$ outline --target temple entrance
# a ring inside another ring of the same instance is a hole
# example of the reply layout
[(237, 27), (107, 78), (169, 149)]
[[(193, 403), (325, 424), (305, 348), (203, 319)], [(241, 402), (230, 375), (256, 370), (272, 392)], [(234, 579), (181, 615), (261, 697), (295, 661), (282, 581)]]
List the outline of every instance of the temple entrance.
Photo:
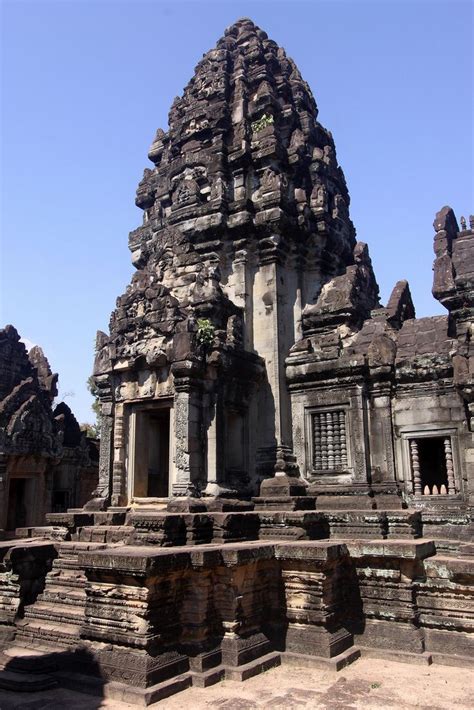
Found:
[(170, 438), (170, 407), (138, 410), (133, 414), (134, 420), (134, 436), (132, 436), (132, 463), (133, 473), (132, 496), (143, 498), (161, 498), (168, 497), (170, 484), (169, 478)]
[(27, 523), (28, 512), (26, 502), (28, 488), (31, 484), (31, 479), (23, 478), (11, 478), (9, 484), (8, 512), (7, 523), (7, 530), (14, 530), (19, 527), (25, 527)]

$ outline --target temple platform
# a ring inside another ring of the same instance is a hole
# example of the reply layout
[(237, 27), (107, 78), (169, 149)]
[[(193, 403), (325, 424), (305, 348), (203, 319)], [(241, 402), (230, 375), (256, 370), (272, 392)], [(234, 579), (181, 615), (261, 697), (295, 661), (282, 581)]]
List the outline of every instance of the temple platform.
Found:
[(402, 661), (470, 666), (474, 648), (474, 560), (472, 544), (456, 540), (437, 541), (423, 536), (423, 516), (418, 510), (327, 510), (269, 511), (183, 513), (135, 510), (86, 514), (80, 511), (48, 516), (49, 527), (18, 530), (19, 538), (1, 543), (0, 591), (1, 687), (21, 687), (21, 674), (30, 674), (31, 654), (38, 654), (45, 677), (35, 679), (46, 688), (53, 681), (71, 688), (82, 686), (77, 668), (90, 679), (91, 693), (95, 683), (107, 683), (113, 696), (143, 706), (191, 687), (205, 687), (226, 679), (244, 680), (279, 664), (339, 670), (363, 655), (385, 659), (388, 654)]

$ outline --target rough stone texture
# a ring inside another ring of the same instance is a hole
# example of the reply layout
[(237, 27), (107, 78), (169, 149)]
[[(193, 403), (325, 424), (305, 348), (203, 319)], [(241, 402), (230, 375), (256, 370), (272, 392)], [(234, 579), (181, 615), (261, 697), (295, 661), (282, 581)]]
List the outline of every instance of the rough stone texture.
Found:
[(15, 621), (22, 616), (25, 606), (33, 604), (43, 588), (45, 576), (51, 567), (53, 560), (57, 554), (55, 547), (51, 542), (43, 542), (28, 541), (24, 542), (0, 542), (0, 644), (10, 640), (16, 635)]
[[(154, 168), (146, 170), (136, 195), (145, 219), (129, 240), (136, 272), (112, 314), (109, 333), (98, 333), (94, 374), (102, 407), (99, 482), (91, 500), (81, 508), (49, 513), (43, 530), (30, 520), (6, 548), (0, 576), (0, 639), (8, 658), (0, 685), (21, 688), (22, 674), (31, 674), (30, 648), (36, 649), (48, 684), (47, 662), (55, 664), (61, 682), (95, 688), (105, 682), (115, 696), (144, 706), (192, 686), (203, 688), (223, 680), (243, 680), (279, 664), (340, 670), (363, 654), (426, 664), (436, 662), (472, 666), (474, 563), (472, 513), (474, 490), (474, 366), (470, 343), (473, 322), (474, 224), (458, 226), (452, 210), (445, 206), (435, 218), (434, 295), (446, 306), (449, 316), (416, 319), (408, 283), (400, 280), (383, 308), (367, 245), (357, 241), (348, 211), (349, 197), (330, 133), (319, 124), (314, 99), (291, 59), (247, 18), (231, 26), (214, 49), (204, 55), (183, 94), (171, 107), (168, 132), (158, 131), (149, 153)], [(51, 458), (59, 446), (79, 447), (80, 433), (68, 409), (60, 406), (51, 421), (50, 402), (55, 380), (41, 352), (18, 351), (18, 335), (7, 328), (0, 343), (19, 352), (0, 373), (2, 404), (20, 443), (28, 407), (36, 407), (37, 447)]]
[[(149, 154), (154, 168), (146, 169), (135, 199), (144, 212), (143, 225), (131, 233), (129, 243), (136, 272), (111, 317), (109, 334), (98, 333), (95, 375), (103, 410), (103, 436), (97, 506), (164, 505), (171, 496), (189, 499), (168, 503), (169, 512), (192, 512), (195, 497), (205, 497), (203, 510), (231, 512), (251, 498), (257, 510), (393, 510), (408, 507), (429, 512), (463, 513), (469, 523), (473, 492), (474, 460), (471, 420), (474, 416), (473, 364), (469, 348), (472, 326), (474, 256), (472, 224), (459, 230), (453, 211), (446, 206), (435, 217), (434, 295), (447, 307), (450, 315), (416, 319), (408, 282), (400, 280), (383, 308), (367, 245), (358, 241), (348, 212), (349, 196), (330, 133), (318, 123), (316, 102), (292, 60), (247, 18), (234, 24), (198, 64), (192, 79), (170, 108), (168, 132), (158, 130)], [(432, 457), (443, 458), (434, 474)]]
[[(233, 497), (257, 493), (260, 478), (278, 473), (297, 474), (291, 447), (291, 419), (284, 379), (284, 358), (301, 330), (302, 309), (316, 297), (321, 284), (361, 258), (363, 267), (353, 267), (358, 278), (368, 259), (365, 252), (354, 254), (355, 232), (348, 214), (349, 196), (330, 133), (317, 121), (316, 103), (292, 60), (251, 21), (243, 19), (228, 29), (215, 48), (202, 58), (182, 97), (175, 100), (170, 112), (168, 133), (159, 130), (148, 155), (155, 167), (146, 170), (137, 192), (137, 203), (144, 211), (144, 224), (129, 236), (132, 258), (137, 270), (126, 293), (118, 299), (110, 324), (110, 335), (99, 333), (95, 373), (104, 408), (123, 433), (114, 436), (114, 464), (109, 457), (108, 483), (103, 486), (114, 504), (123, 504), (143, 495), (135, 473), (139, 464), (132, 462), (134, 445), (141, 435), (140, 408), (161, 405), (171, 409), (171, 452), (166, 493), (182, 496), (191, 491)], [(203, 318), (210, 326), (209, 339), (204, 343), (199, 330)]]
[[(407, 281), (400, 281), (396, 285), (385, 309), (376, 304), (376, 286), (367, 261), (365, 289), (356, 287), (355, 266), (325, 285), (316, 304), (305, 309), (303, 338), (294, 345), (286, 362), (294, 422), (293, 446), (300, 470), (311, 483), (308, 493), (318, 494), (317, 502), (329, 501), (335, 509), (358, 507), (394, 508), (408, 505), (421, 510), (426, 519), (427, 534), (468, 539), (474, 487), (474, 457), (470, 408), (473, 383), (473, 370), (469, 348), (473, 319), (474, 232), (470, 228), (459, 231), (452, 209), (445, 207), (436, 216), (434, 281), (433, 294), (449, 309), (449, 315), (416, 319)], [(443, 476), (437, 480), (430, 471), (437, 466), (443, 468)]]
[(63, 401), (53, 409), (53, 401), (57, 393), (57, 375), (51, 372), (48, 362), (40, 347), (34, 346), (28, 354), (15, 328), (10, 325), (0, 331), (0, 529), (13, 530), (18, 527), (44, 524), (44, 515), (55, 507), (81, 506), (89, 499), (97, 481), (98, 457), (92, 441), (86, 439), (69, 407)]
[(4, 647), (15, 638), (15, 649), (32, 648), (46, 654), (61, 671), (84, 673), (121, 686), (122, 692), (144, 704), (182, 689), (191, 683), (201, 687), (224, 678), (243, 680), (280, 662), (340, 669), (363, 653), (384, 657), (387, 651), (408, 662), (441, 662), (456, 665), (472, 664), (474, 563), (469, 546), (456, 558), (438, 554), (433, 540), (297, 541), (289, 542), (253, 542), (160, 548), (156, 546), (110, 545), (71, 542), (47, 543), (10, 543), (9, 554), (16, 565), (13, 576), (4, 573), (0, 585), (0, 608), (4, 608)]

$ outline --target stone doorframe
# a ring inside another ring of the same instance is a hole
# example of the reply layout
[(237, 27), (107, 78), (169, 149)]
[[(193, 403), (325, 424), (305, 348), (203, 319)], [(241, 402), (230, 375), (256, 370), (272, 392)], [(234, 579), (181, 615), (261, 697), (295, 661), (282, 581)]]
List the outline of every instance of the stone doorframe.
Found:
[[(141, 413), (162, 410), (168, 410), (170, 419), (169, 424), (169, 458), (168, 481), (168, 497), (172, 496), (172, 488), (177, 479), (176, 470), (176, 449), (174, 400), (171, 398), (160, 400), (156, 400), (145, 402), (133, 402), (127, 405), (128, 415), (128, 419), (126, 451), (126, 487), (128, 504), (131, 504), (138, 499), (134, 496), (135, 478), (136, 447), (137, 427), (137, 417)], [(143, 497), (137, 500), (143, 501)]]

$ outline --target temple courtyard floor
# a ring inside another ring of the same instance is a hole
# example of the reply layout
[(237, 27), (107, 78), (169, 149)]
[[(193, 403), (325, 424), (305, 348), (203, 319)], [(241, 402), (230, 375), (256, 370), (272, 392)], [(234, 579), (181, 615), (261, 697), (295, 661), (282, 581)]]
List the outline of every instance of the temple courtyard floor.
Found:
[[(284, 666), (270, 670), (244, 682), (224, 681), (206, 689), (190, 688), (148, 707), (170, 710), (195, 710), (211, 708), (222, 710), (244, 710), (256, 708), (309, 709), (316, 710), (352, 710), (378, 708), (441, 710), (449, 708), (466, 709), (473, 707), (474, 689), (474, 675), (470, 669), (438, 665), (430, 666), (367, 658), (362, 658), (338, 673), (313, 669)], [(35, 693), (16, 693), (0, 691), (0, 710), (95, 710), (101, 708), (117, 710), (130, 710), (138, 706), (103, 697), (92, 696), (59, 688)]]

